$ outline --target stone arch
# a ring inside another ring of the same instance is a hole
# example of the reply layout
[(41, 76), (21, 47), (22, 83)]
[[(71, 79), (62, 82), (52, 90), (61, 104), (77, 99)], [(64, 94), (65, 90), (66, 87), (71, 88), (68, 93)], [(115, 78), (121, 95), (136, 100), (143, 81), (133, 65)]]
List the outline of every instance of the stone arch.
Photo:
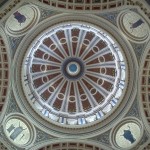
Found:
[(143, 117), (144, 115), (143, 120), (149, 132), (150, 126), (150, 100), (149, 102), (150, 94), (150, 51), (149, 47), (150, 45), (150, 41), (147, 45), (145, 52), (143, 55), (142, 59), (141, 60), (140, 75), (139, 90), (140, 98), (139, 96), (140, 105), (141, 103), (142, 107), (140, 107)]
[(3, 37), (1, 35), (0, 38), (0, 112), (2, 112), (3, 107), (6, 101), (7, 95), (8, 95), (9, 79), (9, 60), (8, 56), (7, 47)]
[(74, 150), (103, 150), (107, 149), (108, 150), (113, 150), (109, 147), (105, 146), (104, 145), (91, 140), (85, 140), (69, 139), (56, 139), (50, 142), (46, 142), (38, 145), (38, 144), (30, 149), (37, 150), (59, 150), (57, 149), (62, 150), (71, 150), (69, 149)]

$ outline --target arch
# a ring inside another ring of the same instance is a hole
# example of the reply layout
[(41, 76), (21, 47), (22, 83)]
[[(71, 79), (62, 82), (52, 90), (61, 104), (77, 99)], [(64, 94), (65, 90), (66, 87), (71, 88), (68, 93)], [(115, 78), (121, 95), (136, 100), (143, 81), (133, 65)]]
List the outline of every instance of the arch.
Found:
[(35, 146), (31, 147), (32, 150), (58, 150), (56, 149), (63, 150), (69, 150), (71, 149), (76, 150), (80, 149), (78, 150), (112, 150), (111, 148), (100, 143), (90, 140), (86, 140), (72, 139), (56, 139), (54, 140), (53, 140), (49, 142), (49, 141), (42, 143), (38, 144)]
[(90, 12), (103, 11), (113, 9), (123, 6), (126, 4), (126, 0), (115, 0), (111, 1), (103, 0), (39, 0), (39, 2), (43, 3), (52, 7), (62, 10), (81, 12), (86, 11), (84, 12), (92, 11)]
[(139, 75), (140, 79), (139, 86), (139, 92), (138, 92), (140, 96), (139, 97), (139, 105), (143, 107), (140, 107), (141, 113), (142, 111), (141, 115), (142, 113), (142, 118), (149, 133), (150, 129), (150, 100), (149, 102), (150, 96), (150, 47), (149, 49), (150, 45), (150, 42), (149, 42), (146, 47), (145, 51), (141, 60), (140, 72)]
[(4, 105), (6, 102), (7, 97), (9, 88), (9, 62), (8, 49), (5, 41), (3, 37), (0, 34), (0, 112), (2, 112)]

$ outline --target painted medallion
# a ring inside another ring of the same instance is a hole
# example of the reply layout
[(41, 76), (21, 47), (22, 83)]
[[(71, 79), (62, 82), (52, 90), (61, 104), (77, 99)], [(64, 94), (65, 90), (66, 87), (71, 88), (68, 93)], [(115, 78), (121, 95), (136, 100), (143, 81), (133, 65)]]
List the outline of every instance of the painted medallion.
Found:
[(140, 141), (142, 137), (143, 133), (143, 127), (141, 123), (138, 119), (134, 118), (127, 118), (125, 119), (115, 127), (114, 128), (112, 131), (112, 133), (110, 137), (111, 137), (112, 141), (112, 144), (116, 147), (114, 148), (118, 150), (122, 149), (125, 150), (129, 149), (133, 149)]
[(119, 25), (121, 29), (125, 34), (127, 36), (132, 40), (137, 41), (141, 41), (141, 42), (147, 39), (149, 35), (149, 28), (147, 23), (144, 18), (137, 13), (132, 11), (129, 11), (122, 13), (119, 18)]
[(24, 145), (28, 143), (31, 137), (30, 130), (28, 126), (23, 120), (16, 118), (11, 118), (13, 119), (9, 119), (6, 123), (5, 129), (7, 137), (12, 141), (10, 142), (12, 142), (17, 145)]
[(10, 34), (14, 36), (15, 36), (19, 35), (24, 34), (30, 29), (31, 29), (31, 27), (37, 23), (39, 18), (39, 12), (38, 8), (33, 5), (26, 5), (21, 7), (20, 8), (13, 12), (11, 16), (8, 19), (6, 23), (6, 32), (7, 30), (8, 34)]

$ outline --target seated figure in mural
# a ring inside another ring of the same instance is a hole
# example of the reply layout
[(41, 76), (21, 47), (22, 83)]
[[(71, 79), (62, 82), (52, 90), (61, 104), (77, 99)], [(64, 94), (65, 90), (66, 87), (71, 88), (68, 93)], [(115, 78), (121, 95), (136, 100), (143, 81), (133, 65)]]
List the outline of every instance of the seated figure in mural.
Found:
[(130, 132), (130, 127), (128, 125), (129, 129), (128, 130), (124, 130), (124, 134), (122, 135), (120, 136), (122, 136), (127, 140), (131, 142), (132, 145), (136, 140), (133, 135), (131, 131)]
[(136, 28), (137, 28), (143, 24), (145, 22), (141, 19), (137, 20), (136, 22), (132, 23), (130, 23), (131, 27), (130, 25), (130, 29), (132, 29), (132, 31)]
[(17, 11), (13, 14), (15, 19), (17, 19), (18, 23), (20, 23), (20, 26), (22, 22), (23, 24), (26, 20), (26, 17), (22, 14), (19, 12)]

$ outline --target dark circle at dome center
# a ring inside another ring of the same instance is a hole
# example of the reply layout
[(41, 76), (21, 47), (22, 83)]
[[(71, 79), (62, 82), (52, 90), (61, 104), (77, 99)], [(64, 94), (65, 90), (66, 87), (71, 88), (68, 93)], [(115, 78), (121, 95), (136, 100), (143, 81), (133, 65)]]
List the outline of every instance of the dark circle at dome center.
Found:
[(77, 70), (77, 65), (76, 64), (72, 64), (69, 66), (69, 70), (72, 72), (76, 72)]
[(78, 79), (83, 75), (84, 71), (84, 65), (82, 61), (80, 59), (76, 58), (70, 58), (66, 60), (65, 60), (62, 66), (62, 71), (65, 77), (69, 79), (74, 80)]

